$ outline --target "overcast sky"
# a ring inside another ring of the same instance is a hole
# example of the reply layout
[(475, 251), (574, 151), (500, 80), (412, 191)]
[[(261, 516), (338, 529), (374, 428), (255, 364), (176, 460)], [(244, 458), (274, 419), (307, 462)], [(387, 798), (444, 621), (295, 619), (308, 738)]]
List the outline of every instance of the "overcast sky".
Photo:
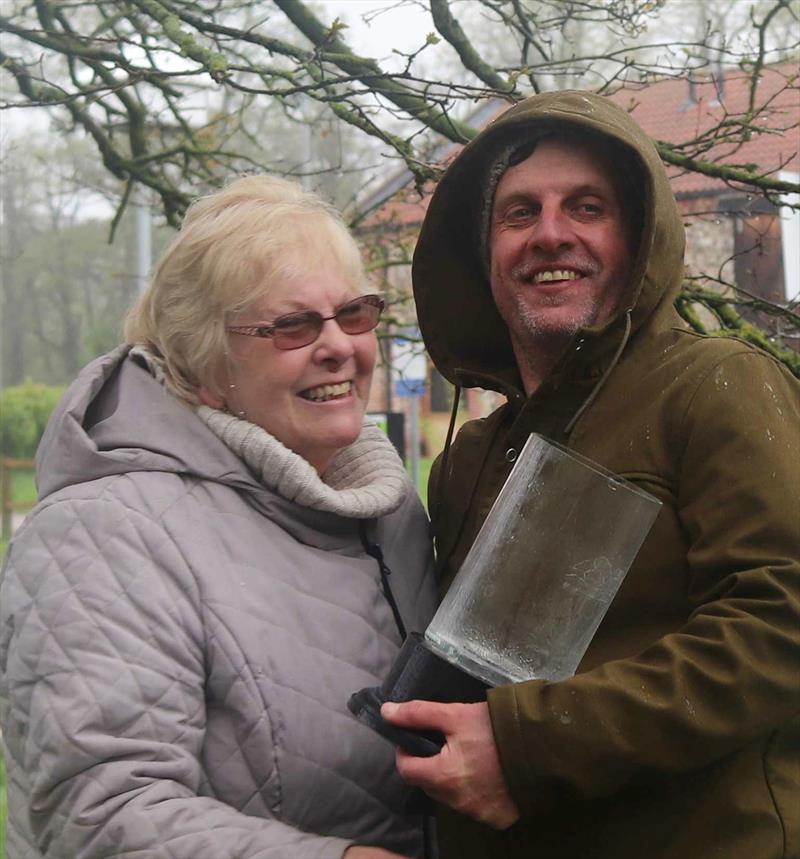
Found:
[[(435, 31), (430, 13), (413, 0), (402, 2), (395, 0), (317, 0), (317, 8), (328, 14), (320, 14), (326, 24), (338, 17), (348, 25), (348, 30), (343, 33), (343, 37), (356, 52), (377, 59), (383, 59), (392, 55), (393, 49), (408, 52), (416, 49), (422, 44), (428, 32)], [(363, 20), (365, 13), (369, 13), (367, 21)]]

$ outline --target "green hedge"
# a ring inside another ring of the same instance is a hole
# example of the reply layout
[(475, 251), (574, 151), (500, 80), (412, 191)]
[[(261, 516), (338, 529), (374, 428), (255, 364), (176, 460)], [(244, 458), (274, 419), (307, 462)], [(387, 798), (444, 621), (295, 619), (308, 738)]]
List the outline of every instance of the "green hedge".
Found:
[(48, 419), (64, 389), (59, 386), (49, 386), (28, 381), (23, 384), (3, 389), (0, 393), (0, 453), (5, 456), (17, 458), (30, 458), (34, 455)]

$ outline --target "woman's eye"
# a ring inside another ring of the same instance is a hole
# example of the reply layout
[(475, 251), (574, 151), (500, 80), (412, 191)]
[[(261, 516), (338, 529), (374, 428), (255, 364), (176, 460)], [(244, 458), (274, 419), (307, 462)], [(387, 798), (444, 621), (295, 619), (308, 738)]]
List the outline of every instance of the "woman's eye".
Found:
[(273, 324), (274, 329), (283, 332), (291, 332), (299, 329), (303, 329), (311, 320), (310, 314), (306, 313), (297, 313), (278, 318)]
[(340, 307), (336, 314), (337, 318), (354, 318), (358, 317), (365, 312), (365, 308), (362, 302), (354, 302)]

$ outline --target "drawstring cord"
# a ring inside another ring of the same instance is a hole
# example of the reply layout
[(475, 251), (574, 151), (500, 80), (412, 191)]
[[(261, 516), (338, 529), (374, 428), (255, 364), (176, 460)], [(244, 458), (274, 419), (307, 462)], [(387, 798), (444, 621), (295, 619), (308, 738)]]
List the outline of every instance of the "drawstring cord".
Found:
[[(360, 538), (365, 552), (377, 562), (380, 571), (382, 591), (391, 609), (401, 639), (405, 641), (407, 637), (407, 632), (396, 601), (390, 585), (389, 577), (391, 572), (383, 557), (382, 549), (377, 543), (373, 543), (367, 536), (367, 524), (365, 520), (359, 520), (359, 527)], [(433, 832), (433, 826), (434, 822), (431, 810), (431, 803), (427, 796), (420, 791), (418, 797), (422, 802), (422, 806), (419, 810), (422, 816), (422, 831), (424, 856), (428, 859), (433, 859), (437, 854)]]
[[(396, 601), (390, 585), (389, 578), (391, 571), (384, 559), (381, 547), (376, 543), (371, 542), (367, 535), (367, 524), (366, 520), (359, 520), (359, 533), (364, 551), (377, 562), (380, 571), (382, 591), (391, 609), (401, 639), (405, 641), (407, 637), (407, 632)], [(421, 801), (421, 807), (416, 811), (422, 815), (422, 832), (424, 856), (428, 859), (434, 859), (437, 855), (435, 837), (433, 833), (434, 821), (431, 810), (431, 802), (425, 794), (415, 791), (416, 798)]]
[[(621, 341), (607, 369), (600, 380), (566, 426), (565, 434), (569, 434), (578, 420), (594, 401), (602, 389), (611, 373), (620, 359), (630, 337), (632, 326), (632, 306), (625, 311), (625, 330)], [(450, 449), (457, 416), (461, 391), (461, 387), (456, 385), (453, 405), (442, 457), (442, 466), (441, 471), (442, 477), (446, 478)]]
[(382, 550), (379, 545), (370, 541), (367, 536), (366, 520), (359, 520), (359, 527), (360, 538), (365, 552), (377, 561), (380, 572), (382, 591), (391, 609), (400, 637), (404, 642), (407, 637), (407, 632), (396, 601), (390, 585), (389, 577), (392, 572), (384, 560)]
[[(439, 515), (444, 493), (444, 488), (448, 475), (448, 465), (459, 405), (462, 387), (456, 385), (450, 419), (444, 447), (442, 454), (440, 476), (438, 483), (439, 489), (437, 496), (430, 505), (431, 521), (433, 528), (433, 536), (436, 537), (436, 525), (440, 520)], [(620, 343), (606, 371), (585, 400), (567, 424), (564, 431), (565, 435), (569, 435), (579, 419), (596, 399), (619, 361), (630, 337), (632, 329), (632, 314), (633, 308), (629, 307), (625, 312), (625, 329)]]
[(564, 429), (565, 435), (569, 434), (578, 420), (594, 401), (603, 387), (619, 360), (630, 336), (632, 325), (632, 321), (631, 316), (633, 307), (626, 310), (626, 325), (622, 340), (607, 370), (581, 406)]

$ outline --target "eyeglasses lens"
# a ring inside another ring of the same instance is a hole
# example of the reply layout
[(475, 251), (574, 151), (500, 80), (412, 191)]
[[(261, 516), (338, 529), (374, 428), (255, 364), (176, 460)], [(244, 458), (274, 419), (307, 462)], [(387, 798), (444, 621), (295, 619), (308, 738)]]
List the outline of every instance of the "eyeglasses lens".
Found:
[(364, 333), (371, 330), (377, 325), (381, 311), (381, 307), (364, 299), (360, 299), (345, 305), (338, 310), (335, 317), (338, 324), (345, 333), (352, 334)]
[[(289, 314), (276, 320), (273, 324), (273, 342), (277, 348), (285, 350), (300, 348), (313, 342), (319, 337), (325, 318), (316, 311)], [(350, 335), (365, 333), (377, 327), (383, 307), (383, 301), (377, 296), (366, 296), (348, 303), (339, 308), (334, 317), (341, 330)]]
[(299, 348), (312, 342), (318, 337), (322, 327), (322, 319), (320, 314), (312, 312), (304, 312), (289, 315), (277, 319), (273, 324), (273, 343), (277, 348), (285, 350)]

